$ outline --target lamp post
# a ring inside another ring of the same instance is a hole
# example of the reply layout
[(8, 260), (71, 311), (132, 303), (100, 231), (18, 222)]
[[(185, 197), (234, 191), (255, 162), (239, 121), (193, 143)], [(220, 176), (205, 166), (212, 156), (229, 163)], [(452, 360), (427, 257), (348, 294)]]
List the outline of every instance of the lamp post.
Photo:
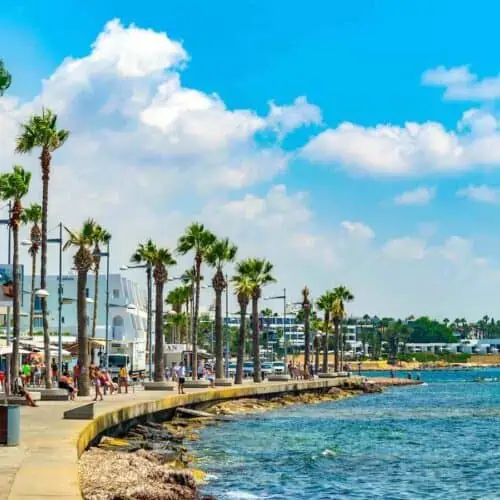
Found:
[[(109, 298), (109, 286), (110, 264), (110, 245), (108, 240), (107, 245), (106, 252), (94, 252), (94, 256), (99, 257), (106, 257), (106, 292), (105, 315), (105, 367), (107, 371), (109, 368), (109, 311), (110, 307)], [(99, 278), (97, 275), (96, 277), (97, 281)]]
[(264, 300), (268, 300), (281, 299), (283, 300), (283, 325), (284, 347), (284, 362), (286, 365), (287, 361), (287, 355), (286, 334), (286, 288), (284, 288), (283, 291), (283, 295), (278, 296), (264, 297)]

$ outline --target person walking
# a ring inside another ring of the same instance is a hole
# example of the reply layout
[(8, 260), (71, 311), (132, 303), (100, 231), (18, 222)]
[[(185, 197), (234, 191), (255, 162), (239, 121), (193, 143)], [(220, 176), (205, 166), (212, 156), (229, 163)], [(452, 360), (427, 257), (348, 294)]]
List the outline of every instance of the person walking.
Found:
[(128, 394), (128, 372), (126, 366), (121, 366), (121, 367), (119, 371), (119, 381), (118, 392), (122, 394), (122, 387), (125, 387), (125, 394)]
[(181, 394), (185, 394), (184, 390), (185, 376), (185, 369), (184, 362), (181, 362), (177, 370), (178, 389), (178, 393)]

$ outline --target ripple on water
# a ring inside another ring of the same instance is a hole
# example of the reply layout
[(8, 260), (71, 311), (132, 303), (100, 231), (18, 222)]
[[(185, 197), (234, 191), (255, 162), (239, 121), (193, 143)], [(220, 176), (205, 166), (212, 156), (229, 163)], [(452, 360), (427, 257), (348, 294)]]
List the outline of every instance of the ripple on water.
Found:
[(434, 499), (478, 499), (499, 498), (500, 477), (496, 472), (500, 463), (500, 450), (495, 444), (495, 435), (500, 413), (500, 383), (468, 383), (478, 376), (499, 378), (500, 369), (486, 371), (448, 372), (423, 372), (422, 376), (428, 385), (416, 388), (394, 388), (385, 393), (310, 406), (291, 407), (262, 414), (256, 419), (241, 419), (216, 427), (208, 427), (202, 431), (202, 439), (194, 445), (201, 467), (215, 476), (203, 490), (221, 499), (296, 499), (320, 500), (333, 498), (398, 500), (419, 498)]

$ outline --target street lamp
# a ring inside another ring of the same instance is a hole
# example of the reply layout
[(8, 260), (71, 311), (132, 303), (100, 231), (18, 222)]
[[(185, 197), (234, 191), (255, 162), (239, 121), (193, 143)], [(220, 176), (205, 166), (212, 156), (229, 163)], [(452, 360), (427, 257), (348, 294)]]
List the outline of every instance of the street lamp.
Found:
[[(106, 257), (106, 303), (105, 310), (106, 308), (105, 331), (105, 366), (107, 370), (109, 368), (108, 363), (109, 355), (109, 311), (110, 307), (109, 300), (109, 286), (110, 264), (110, 246), (109, 239), (106, 243), (107, 245), (106, 252), (95, 252), (92, 254), (96, 257)], [(95, 279), (100, 279), (96, 275)]]
[(283, 295), (278, 296), (264, 297), (263, 301), (264, 300), (268, 300), (281, 299), (283, 300), (283, 324), (284, 346), (284, 362), (286, 365), (287, 361), (287, 355), (286, 334), (286, 288), (284, 288), (283, 291)]

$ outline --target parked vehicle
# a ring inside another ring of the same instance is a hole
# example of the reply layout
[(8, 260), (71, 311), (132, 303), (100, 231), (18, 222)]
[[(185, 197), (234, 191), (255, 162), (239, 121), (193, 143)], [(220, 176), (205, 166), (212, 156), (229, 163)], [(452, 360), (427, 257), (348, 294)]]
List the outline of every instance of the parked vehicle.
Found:
[(117, 343), (111, 343), (111, 351), (108, 357), (108, 365), (111, 376), (113, 379), (117, 378), (121, 367), (125, 366), (128, 370), (129, 376), (143, 376), (145, 372), (146, 367), (145, 350), (145, 346), (144, 342), (137, 341), (135, 342), (131, 342), (125, 345)]
[(243, 373), (245, 377), (248, 377), (253, 376), (254, 372), (254, 367), (253, 362), (244, 362), (243, 367)]
[(274, 373), (273, 364), (272, 362), (263, 362), (261, 365), (261, 371), (264, 377), (266, 377)]
[(236, 363), (230, 363), (228, 367), (228, 373), (229, 377), (234, 377), (236, 373)]
[(272, 363), (273, 369), (273, 373), (278, 375), (287, 373), (286, 372), (286, 368), (284, 363), (282, 362), (274, 362)]

